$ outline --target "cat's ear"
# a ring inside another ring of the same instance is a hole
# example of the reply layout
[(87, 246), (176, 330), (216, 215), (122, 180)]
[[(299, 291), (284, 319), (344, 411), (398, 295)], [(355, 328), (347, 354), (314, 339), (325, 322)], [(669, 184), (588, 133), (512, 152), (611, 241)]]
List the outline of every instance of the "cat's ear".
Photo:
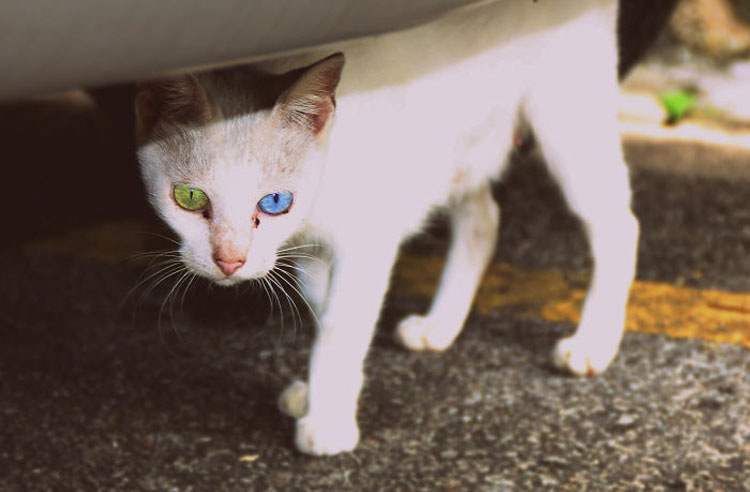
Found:
[(336, 53), (302, 70), (298, 79), (278, 99), (274, 111), (284, 123), (296, 124), (310, 131), (317, 137), (324, 130), (332, 115), (335, 108), (335, 90), (339, 82), (345, 61), (343, 53)]
[(209, 121), (212, 116), (212, 110), (204, 89), (196, 77), (187, 73), (186, 75), (151, 81), (138, 84), (138, 92), (135, 99), (136, 127), (136, 137), (140, 140), (148, 140), (159, 125), (168, 124), (198, 125)]

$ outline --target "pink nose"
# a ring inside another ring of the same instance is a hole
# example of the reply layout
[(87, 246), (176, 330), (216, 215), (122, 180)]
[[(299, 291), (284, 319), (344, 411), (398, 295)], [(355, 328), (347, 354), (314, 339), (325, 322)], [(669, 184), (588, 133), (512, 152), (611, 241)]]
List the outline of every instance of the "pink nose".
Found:
[(238, 270), (243, 266), (245, 262), (245, 258), (226, 259), (218, 257), (214, 257), (214, 261), (219, 268), (225, 275), (230, 276)]

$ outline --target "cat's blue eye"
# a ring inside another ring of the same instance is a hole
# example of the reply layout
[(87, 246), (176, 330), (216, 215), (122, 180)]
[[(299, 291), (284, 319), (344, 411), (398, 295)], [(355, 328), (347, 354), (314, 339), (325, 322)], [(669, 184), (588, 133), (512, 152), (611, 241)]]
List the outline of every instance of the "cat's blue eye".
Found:
[(258, 209), (263, 212), (269, 215), (278, 215), (287, 212), (291, 206), (293, 199), (293, 194), (290, 192), (283, 191), (285, 192), (278, 192), (269, 194), (261, 198), (258, 203)]

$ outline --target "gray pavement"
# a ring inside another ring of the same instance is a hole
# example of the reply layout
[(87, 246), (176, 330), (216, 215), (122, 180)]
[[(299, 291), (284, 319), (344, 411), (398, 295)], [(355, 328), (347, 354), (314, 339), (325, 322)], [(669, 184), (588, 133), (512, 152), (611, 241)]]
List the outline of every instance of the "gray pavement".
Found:
[[(749, 460), (750, 368), (747, 349), (628, 333), (620, 359), (602, 378), (580, 380), (554, 373), (546, 358), (553, 341), (570, 327), (497, 315), (473, 319), (456, 346), (445, 356), (409, 354), (392, 344), (385, 329), (379, 335), (368, 362), (368, 383), (360, 413), (363, 441), (354, 454), (322, 459), (304, 457), (292, 449), (292, 421), (279, 415), (272, 402), (288, 380), (302, 373), (309, 338), (304, 332), (282, 334), (275, 324), (258, 326), (239, 305), (226, 306), (217, 317), (213, 299), (195, 301), (176, 321), (181, 341), (168, 325), (160, 335), (153, 314), (159, 302), (144, 302), (136, 321), (113, 325), (111, 313), (128, 278), (120, 269), (96, 264), (35, 258), (22, 285), (42, 296), (55, 294), (56, 306), (41, 308), (38, 301), (21, 301), (24, 324), (4, 328), (2, 406), (4, 426), (0, 488), (7, 490), (608, 490), (748, 490), (750, 486)], [(384, 325), (414, 307), (412, 299), (393, 299)], [(52, 293), (37, 288), (51, 273), (56, 278)]]

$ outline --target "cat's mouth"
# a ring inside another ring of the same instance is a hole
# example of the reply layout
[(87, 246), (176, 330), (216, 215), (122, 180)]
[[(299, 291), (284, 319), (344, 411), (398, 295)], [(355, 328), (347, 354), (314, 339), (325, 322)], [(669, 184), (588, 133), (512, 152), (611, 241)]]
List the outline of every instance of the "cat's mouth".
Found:
[(235, 262), (241, 264), (237, 265), (223, 260), (206, 261), (203, 257), (195, 257), (188, 252), (183, 252), (182, 257), (182, 262), (189, 271), (208, 280), (214, 284), (224, 287), (230, 287), (248, 281), (259, 280), (269, 275), (275, 266), (276, 257), (246, 257), (247, 261)]
[(251, 273), (243, 272), (239, 272), (228, 275), (221, 273), (213, 272), (208, 274), (204, 273), (204, 276), (208, 277), (211, 280), (217, 285), (224, 287), (230, 287), (245, 282), (258, 280), (262, 279), (270, 274), (271, 269), (263, 270)]

